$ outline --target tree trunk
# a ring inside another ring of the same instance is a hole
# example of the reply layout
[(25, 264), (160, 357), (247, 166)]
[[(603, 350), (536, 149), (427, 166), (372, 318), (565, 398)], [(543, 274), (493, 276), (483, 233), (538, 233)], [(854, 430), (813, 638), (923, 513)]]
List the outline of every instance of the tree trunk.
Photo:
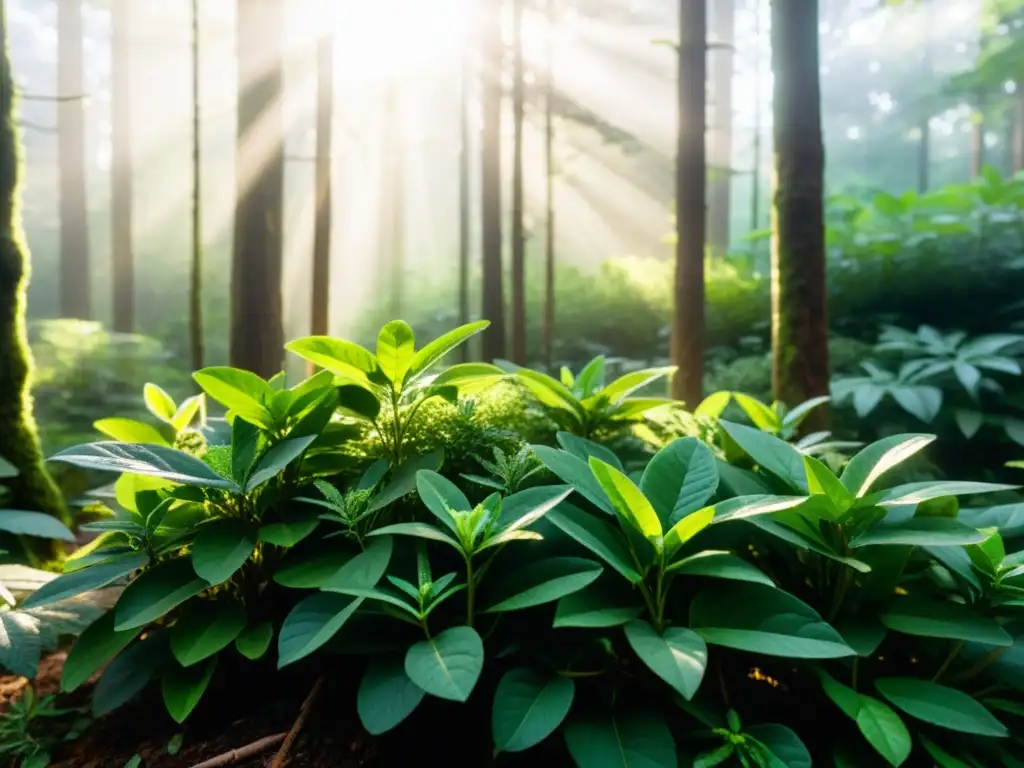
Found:
[(401, 314), (404, 290), (405, 238), (406, 209), (405, 188), (405, 147), (401, 84), (397, 79), (390, 82), (386, 87), (384, 113), (384, 144), (380, 215), (380, 238), (384, 268), (382, 294), (388, 296), (387, 303), (390, 319), (397, 319)]
[(280, 371), (283, 353), (282, 302), (282, 219), (284, 160), (283, 150), (284, 124), (282, 107), (284, 0), (237, 0), (238, 50), (238, 116), (236, 158), (236, 206), (232, 279), (230, 358), (232, 365), (269, 378)]
[(112, 216), (113, 328), (116, 332), (131, 333), (134, 329), (134, 264), (132, 227), (133, 215), (133, 179), (130, 78), (131, 60), (129, 0), (113, 0), (111, 14), (112, 31), (111, 60), (111, 110), (112, 180), (111, 197)]
[(84, 319), (92, 319), (90, 252), (86, 189), (87, 183), (84, 110), (85, 100), (83, 77), (84, 52), (82, 0), (58, 0), (58, 115), (61, 235), (60, 240), (60, 304), (62, 317)]
[(316, 165), (315, 174), (316, 208), (313, 253), (311, 334), (316, 335), (329, 335), (329, 325), (332, 189), (332, 144), (334, 97), (334, 41), (332, 32), (327, 32), (319, 38), (317, 50), (318, 72), (317, 82), (316, 137)]
[[(829, 376), (823, 197), (824, 155), (820, 111), (818, 0), (771, 0), (772, 67), (774, 74), (774, 115), (775, 181), (771, 267), (773, 387), (775, 398), (792, 406), (828, 392)], [(814, 422), (828, 418), (823, 413)]]
[(484, 360), (488, 361), (505, 356), (506, 336), (504, 308), (502, 241), (501, 145), (502, 101), (502, 71), (501, 0), (481, 0), (483, 7), (481, 17), (482, 137), (482, 317), (491, 323), (483, 334), (481, 352)]
[[(458, 313), (459, 325), (470, 323), (470, 245), (471, 229), (470, 225), (471, 209), (470, 154), (473, 129), (470, 111), (470, 81), (472, 69), (470, 55), (473, 26), (467, 17), (465, 34), (463, 40), (460, 104), (460, 145), (458, 170), (459, 176), (459, 216), (458, 220), (459, 242), (458, 265)], [(470, 343), (460, 345), (458, 352), (460, 361), (467, 362), (470, 358)], [(471, 5), (467, 13), (471, 12)]]
[(978, 178), (985, 163), (985, 147), (984, 143), (985, 127), (985, 94), (980, 91), (976, 95), (976, 109), (973, 117), (971, 151), (971, 178)]
[[(5, 4), (0, 0), (0, 393), (0, 456), (16, 468), (19, 475), (0, 479), (10, 494), (3, 505), (11, 508), (42, 511), (66, 521), (68, 517), (62, 496), (44, 469), (43, 458), (32, 413), (32, 403), (29, 387), (31, 360), (25, 325), (27, 294), (30, 273), (29, 256), (20, 218), (20, 200), (21, 158), (15, 126), (14, 101), (14, 85), (8, 47)], [(34, 553), (45, 559), (58, 555), (59, 545), (54, 540), (34, 539)]]
[(732, 90), (735, 50), (734, 0), (707, 0), (709, 7), (711, 40), (717, 47), (709, 50), (712, 102), (714, 106), (713, 121), (709, 137), (709, 157), (710, 171), (708, 197), (708, 237), (711, 254), (723, 258), (730, 248), (733, 110)]
[(524, 366), (526, 362), (525, 252), (523, 155), (524, 106), (524, 68), (522, 44), (522, 28), (523, 0), (513, 0), (513, 145), (511, 281), (511, 343), (510, 347), (511, 361)]
[(203, 336), (202, 288), (202, 259), (203, 241), (202, 218), (202, 189), (201, 118), (199, 10), (199, 0), (192, 0), (191, 10), (192, 22), (191, 52), (192, 56), (192, 178), (193, 185), (192, 198), (192, 248), (190, 270), (189, 305), (189, 329), (191, 360), (194, 371), (204, 367), (205, 350)]
[(704, 250), (706, 207), (706, 156), (705, 152), (706, 98), (707, 12), (706, 0), (680, 0), (680, 41), (677, 69), (677, 114), (678, 122), (676, 176), (677, 237), (675, 258), (674, 311), (671, 339), (671, 359), (678, 368), (672, 383), (673, 397), (695, 407), (700, 400), (703, 389), (704, 299)]
[(1014, 124), (1013, 137), (1012, 166), (1014, 174), (1024, 169), (1024, 81), (1019, 81), (1014, 100), (1014, 113), (1013, 120)]
[(543, 333), (543, 358), (546, 369), (552, 372), (554, 365), (555, 282), (555, 235), (553, 146), (554, 140), (553, 117), (554, 82), (553, 59), (554, 0), (545, 0), (546, 36), (546, 47), (545, 114), (544, 118), (545, 194), (546, 213), (545, 220), (545, 261)]
[(754, 122), (752, 148), (752, 171), (750, 209), (750, 231), (760, 230), (760, 204), (761, 182), (762, 152), (762, 133), (763, 127), (761, 97), (762, 67), (761, 47), (762, 27), (762, 6), (763, 0), (753, 0), (754, 26), (754, 61), (753, 90), (755, 95), (753, 109), (754, 113), (753, 118)]

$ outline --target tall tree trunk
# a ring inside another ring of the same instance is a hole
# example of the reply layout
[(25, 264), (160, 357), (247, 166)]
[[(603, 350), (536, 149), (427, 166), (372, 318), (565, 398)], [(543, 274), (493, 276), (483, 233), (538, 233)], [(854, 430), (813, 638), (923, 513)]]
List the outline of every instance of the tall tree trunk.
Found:
[[(1, 477), (0, 481), (10, 492), (3, 506), (31, 510), (40, 510), (67, 521), (67, 513), (61, 495), (43, 467), (43, 459), (32, 413), (32, 401), (29, 389), (31, 362), (25, 323), (28, 284), (30, 274), (29, 255), (20, 218), (20, 181), (22, 169), (19, 142), (15, 127), (14, 85), (9, 52), (5, 3), (0, 0), (0, 393), (0, 456), (19, 471), (15, 477)], [(58, 554), (57, 542), (50, 540), (34, 540), (36, 554), (44, 559)]]
[(481, 29), (482, 121), (482, 317), (491, 323), (483, 334), (481, 350), (483, 359), (488, 361), (505, 356), (506, 336), (504, 305), (502, 242), (501, 139), (502, 107), (502, 77), (503, 51), (501, 34), (502, 0), (480, 0), (483, 11), (480, 15)]
[(754, 123), (752, 149), (753, 158), (752, 163), (752, 187), (750, 205), (750, 228), (752, 232), (760, 229), (760, 206), (761, 184), (762, 150), (762, 132), (763, 128), (761, 95), (762, 73), (761, 41), (762, 33), (762, 8), (763, 0), (753, 0), (754, 26), (754, 84), (753, 88), (755, 96), (753, 108), (754, 112), (753, 119)]
[(327, 335), (329, 331), (329, 316), (332, 190), (332, 146), (334, 95), (334, 39), (332, 30), (328, 30), (318, 39), (317, 56), (318, 66), (316, 122), (316, 167), (315, 171), (316, 211), (313, 252), (311, 334), (316, 335)]
[(282, 108), (284, 0), (237, 0), (238, 52), (238, 115), (236, 161), (237, 194), (232, 272), (232, 297), (230, 355), (232, 365), (269, 378), (279, 372), (283, 356), (282, 297), (282, 246), (284, 158), (284, 121)]
[(1024, 80), (1020, 80), (1014, 98), (1012, 167), (1014, 174), (1024, 169)]
[(130, 33), (131, 25), (129, 0), (113, 0), (111, 14), (112, 29), (111, 62), (111, 90), (112, 200), (113, 327), (115, 331), (129, 333), (134, 330), (134, 287), (133, 220), (133, 176), (131, 114), (131, 56)]
[[(459, 325), (464, 325), (470, 322), (470, 245), (471, 229), (470, 224), (471, 206), (470, 156), (472, 129), (470, 109), (470, 82), (472, 67), (470, 54), (473, 26), (468, 17), (463, 42), (460, 102), (460, 144), (458, 169), (459, 177), (459, 212), (458, 223), (459, 241), (458, 264), (458, 315)], [(459, 359), (463, 362), (470, 360), (470, 344), (461, 344), (458, 350)], [(467, 13), (471, 13), (472, 5)]]
[(90, 252), (86, 189), (87, 183), (84, 107), (85, 101), (83, 76), (84, 68), (84, 46), (82, 0), (58, 0), (58, 113), (61, 235), (60, 240), (60, 306), (64, 318), (92, 319)]
[(513, 0), (513, 89), (512, 93), (513, 111), (513, 156), (511, 244), (511, 337), (510, 351), (512, 362), (525, 366), (526, 358), (525, 239), (524, 216), (523, 136), (525, 107), (524, 102), (524, 66), (522, 44), (522, 28), (523, 0)]
[(724, 256), (730, 248), (733, 107), (732, 90), (735, 50), (735, 0), (707, 0), (709, 7), (711, 40), (716, 47), (709, 49), (713, 119), (709, 140), (709, 157), (710, 171), (708, 197), (708, 238), (711, 251), (715, 256)]
[(545, 114), (544, 120), (545, 192), (546, 215), (545, 220), (545, 259), (543, 333), (543, 359), (547, 371), (553, 370), (554, 362), (555, 286), (555, 233), (553, 145), (554, 141), (553, 113), (554, 83), (553, 33), (554, 29), (554, 0), (545, 0), (546, 42)]
[(384, 144), (380, 215), (380, 240), (383, 252), (382, 294), (388, 296), (387, 303), (390, 319), (398, 318), (402, 309), (404, 285), (406, 205), (405, 192), (405, 146), (401, 83), (396, 78), (386, 85), (384, 112)]
[(192, 66), (192, 217), (191, 224), (192, 232), (189, 297), (189, 329), (191, 360), (194, 371), (204, 367), (205, 350), (203, 336), (202, 288), (202, 260), (203, 240), (202, 217), (202, 157), (200, 69), (200, 29), (199, 0), (192, 0), (191, 8), (192, 24), (191, 44)]
[[(775, 397), (791, 406), (828, 392), (829, 370), (823, 198), (824, 153), (820, 111), (818, 0), (771, 0), (772, 64), (774, 75), (774, 117), (775, 181), (771, 270), (773, 389)], [(827, 419), (826, 413), (816, 419)]]
[(680, 39), (677, 68), (677, 112), (676, 207), (677, 231), (674, 294), (674, 313), (671, 337), (671, 359), (678, 369), (673, 379), (672, 390), (675, 398), (695, 407), (702, 397), (704, 329), (704, 254), (706, 203), (706, 108), (707, 10), (706, 0), (681, 0), (679, 17)]

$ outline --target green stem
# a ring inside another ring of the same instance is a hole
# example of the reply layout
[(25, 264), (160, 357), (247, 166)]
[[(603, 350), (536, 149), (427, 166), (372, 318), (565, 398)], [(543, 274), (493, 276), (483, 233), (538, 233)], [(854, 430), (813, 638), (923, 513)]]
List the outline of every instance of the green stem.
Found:
[(960, 639), (953, 647), (943, 663), (932, 679), (932, 682), (937, 682), (947, 670), (963, 649), (965, 642)]
[(664, 570), (659, 564), (658, 569), (656, 583), (656, 601), (657, 613), (655, 619), (655, 628), (661, 633), (664, 621), (664, 613), (666, 593), (663, 580)]
[(827, 620), (831, 623), (837, 616), (842, 606), (852, 580), (852, 569), (847, 566), (840, 564), (841, 572), (839, 579), (839, 584), (836, 590), (831, 608)]
[(466, 555), (467, 595), (467, 617), (466, 622), (468, 626), (472, 627), (474, 619), (475, 583), (472, 565), (472, 555)]
[(562, 670), (556, 670), (556, 674), (562, 677), (569, 678), (591, 678), (601, 676), (607, 673), (607, 670), (578, 671)]
[[(657, 625), (659, 625), (658, 612), (649, 589), (642, 579), (638, 584), (638, 585), (644, 600), (645, 604), (653, 622)], [(660, 631), (660, 626), (655, 627)]]

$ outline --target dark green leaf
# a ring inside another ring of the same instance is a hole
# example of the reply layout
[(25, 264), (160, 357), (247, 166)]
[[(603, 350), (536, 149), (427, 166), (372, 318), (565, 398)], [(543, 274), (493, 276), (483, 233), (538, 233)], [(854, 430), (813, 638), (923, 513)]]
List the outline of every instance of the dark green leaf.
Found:
[(30, 595), (19, 605), (23, 609), (34, 608), (46, 605), (106, 586), (130, 574), (148, 563), (149, 557), (141, 552), (62, 575), (44, 585)]
[(393, 548), (393, 540), (386, 535), (375, 539), (367, 545), (365, 550), (349, 560), (320, 586), (324, 591), (345, 593), (353, 590), (360, 591), (373, 588), (383, 576), (389, 564)]
[(248, 659), (255, 660), (261, 658), (266, 652), (273, 638), (273, 626), (270, 621), (264, 621), (257, 624), (251, 625), (242, 630), (235, 639), (235, 646), (239, 653)]
[(473, 506), (459, 488), (438, 473), (427, 470), (420, 470), (416, 476), (416, 486), (422, 501), (433, 514), (447, 527), (454, 532), (455, 524), (449, 510), (454, 511), (467, 511), (472, 510)]
[(903, 434), (885, 438), (867, 446), (855, 455), (847, 465), (841, 477), (841, 483), (856, 497), (864, 496), (875, 482), (886, 472), (904, 461), (935, 440), (935, 435), (919, 434)]
[(403, 660), (399, 658), (387, 657), (372, 660), (368, 665), (360, 685), (357, 697), (357, 711), (364, 728), (373, 736), (380, 735), (396, 727), (412, 713), (423, 699), (425, 692), (410, 680), (405, 672)]
[(194, 600), (187, 604), (169, 633), (170, 645), (173, 654), (182, 667), (188, 667), (214, 655), (234, 641), (245, 626), (246, 614), (241, 604), (232, 600)]
[(36, 512), (7, 509), (0, 509), (0, 530), (12, 534), (62, 540), (74, 542), (75, 536), (60, 520), (48, 514)]
[(67, 655), (62, 669), (61, 690), (65, 692), (72, 692), (88, 680), (94, 673), (120, 652), (141, 632), (142, 628), (138, 627), (122, 631), (115, 631), (115, 610), (110, 610), (88, 627), (77, 640)]
[(587, 462), (567, 452), (544, 446), (535, 445), (530, 448), (540, 461), (552, 472), (564, 482), (570, 485), (589, 501), (600, 509), (610, 514), (614, 514), (614, 509), (591, 470)]
[(511, 670), (503, 676), (496, 690), (492, 712), (492, 730), (496, 752), (519, 752), (530, 748), (541, 742), (553, 733), (567, 716), (574, 698), (575, 686), (572, 680), (563, 677), (542, 675), (532, 669), (520, 667)]
[(757, 567), (728, 552), (710, 551), (705, 551), (683, 559), (671, 565), (667, 571), (685, 576), (701, 576), (764, 584), (771, 587), (775, 586), (774, 582)]
[(916, 517), (896, 523), (878, 525), (852, 540), (850, 546), (854, 548), (877, 545), (946, 546), (966, 545), (983, 541), (985, 535), (953, 518), (937, 517)]
[(894, 677), (877, 679), (875, 684), (880, 693), (893, 704), (913, 717), (943, 728), (982, 736), (1005, 737), (1009, 735), (1008, 730), (981, 704), (966, 694), (956, 689), (919, 679)]
[(251, 556), (257, 544), (256, 535), (238, 518), (220, 518), (202, 526), (193, 544), (191, 556), (195, 573), (212, 585), (220, 584), (229, 579)]
[(519, 610), (551, 602), (584, 588), (595, 580), (604, 569), (600, 564), (588, 559), (569, 557), (552, 557), (537, 561), (516, 569), (494, 585), (490, 595), (490, 604), (486, 612), (502, 612)]
[(586, 462), (593, 456), (623, 472), (624, 470), (621, 460), (607, 447), (564, 431), (559, 431), (556, 435), (556, 439), (560, 447), (569, 453)]
[(118, 600), (115, 610), (115, 629), (119, 631), (142, 626), (161, 617), (177, 606), (210, 586), (204, 579), (197, 577), (187, 559), (177, 559), (158, 564), (139, 576), (128, 585)]
[(245, 485), (245, 491), (249, 493), (279, 474), (283, 469), (300, 457), (303, 453), (318, 436), (308, 436), (283, 440), (275, 445), (262, 457), (254, 468)]
[(201, 698), (209, 683), (216, 667), (216, 658), (211, 658), (203, 664), (187, 668), (177, 669), (162, 676), (162, 694), (167, 711), (176, 722), (181, 723), (189, 716)]
[(895, 598), (879, 617), (882, 623), (891, 630), (911, 635), (970, 641), (1005, 647), (1013, 645), (1013, 639), (998, 622), (977, 612), (970, 607), (960, 603), (909, 596)]
[(673, 441), (659, 451), (648, 464), (640, 481), (640, 487), (656, 510), (666, 529), (685, 516), (703, 507), (718, 489), (719, 473), (713, 454), (705, 445), (695, 438), (684, 438)]
[(140, 641), (119, 654), (104, 671), (92, 694), (92, 715), (98, 718), (118, 708), (144, 689), (160, 666), (167, 660), (169, 654), (165, 636), (155, 635)]
[(98, 442), (66, 449), (53, 456), (51, 460), (63, 462), (88, 469), (135, 474), (166, 479), (180, 484), (234, 491), (241, 490), (231, 481), (222, 477), (200, 460), (188, 454), (165, 446), (108, 442)]
[(548, 512), (545, 519), (605, 561), (632, 583), (637, 583), (643, 578), (633, 566), (624, 536), (603, 519), (563, 502), (559, 507)]
[(644, 608), (639, 603), (614, 595), (609, 595), (606, 589), (602, 589), (602, 582), (598, 581), (582, 590), (567, 595), (558, 601), (553, 626), (557, 628), (575, 627), (603, 628), (623, 625), (640, 615)]
[(482, 641), (475, 630), (467, 625), (448, 629), (433, 637), (415, 644), (406, 653), (404, 667), (406, 673), (413, 683), (426, 692), (441, 698), (464, 702), (469, 698), (482, 670), (484, 659), (484, 651)]
[(338, 407), (352, 415), (371, 422), (375, 420), (379, 414), (381, 406), (379, 399), (374, 393), (362, 386), (353, 384), (347, 384), (338, 387)]
[(1012, 485), (965, 481), (927, 481), (898, 486), (884, 491), (877, 503), (884, 506), (912, 504), (918, 504), (927, 500), (944, 496), (950, 496), (969, 495), (1017, 489), (1017, 486)]
[(15, 675), (31, 678), (35, 677), (43, 648), (38, 620), (29, 614), (14, 610), (1, 610), (0, 615), (0, 668)]
[(707, 664), (707, 647), (703, 638), (691, 630), (680, 627), (670, 627), (659, 633), (647, 621), (635, 620), (624, 626), (626, 637), (634, 651), (649, 669), (689, 701), (694, 696), (703, 679)]
[(746, 734), (761, 743), (781, 765), (771, 764), (770, 768), (812, 768), (812, 760), (809, 752), (797, 734), (788, 727), (777, 724), (753, 725), (746, 729)]
[(564, 731), (567, 747), (578, 768), (677, 768), (678, 762), (675, 744), (671, 732), (661, 717), (655, 713), (630, 708), (630, 711), (611, 712), (603, 717), (592, 717), (572, 719), (566, 724)]
[(329, 592), (321, 592), (313, 595), (299, 602), (287, 616), (281, 628), (278, 638), (278, 669), (282, 668), (303, 658), (314, 652), (331, 639), (362, 604), (363, 599)]
[(767, 471), (780, 478), (793, 488), (805, 493), (807, 492), (807, 484), (803, 461), (803, 455), (792, 446), (778, 438), (754, 428), (721, 420), (720, 425), (726, 432), (750, 457), (753, 461)]

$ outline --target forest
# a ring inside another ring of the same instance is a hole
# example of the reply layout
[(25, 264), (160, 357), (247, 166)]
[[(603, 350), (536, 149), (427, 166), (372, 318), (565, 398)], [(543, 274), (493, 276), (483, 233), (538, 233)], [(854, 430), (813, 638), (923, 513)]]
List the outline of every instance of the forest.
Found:
[(585, 768), (1024, 768), (1024, 0), (0, 0), (0, 768), (346, 768), (445, 764)]

